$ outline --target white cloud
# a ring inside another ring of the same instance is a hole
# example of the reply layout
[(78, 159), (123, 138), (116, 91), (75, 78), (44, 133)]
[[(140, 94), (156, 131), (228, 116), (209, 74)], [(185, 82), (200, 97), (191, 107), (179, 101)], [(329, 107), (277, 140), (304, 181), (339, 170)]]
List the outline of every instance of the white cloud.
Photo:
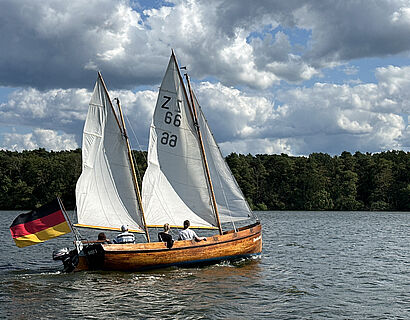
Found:
[(158, 92), (147, 90), (134, 92), (127, 90), (123, 90), (119, 91), (110, 91), (110, 97), (119, 97), (121, 104), (131, 145), (135, 149), (146, 150), (148, 146), (148, 139), (149, 127), (151, 123), (153, 111), (156, 104), (157, 96)]
[(273, 102), (263, 97), (253, 96), (245, 94), (239, 90), (234, 88), (226, 87), (219, 83), (215, 84), (208, 82), (203, 82), (198, 86), (197, 91), (200, 103), (216, 137), (220, 142), (224, 142), (234, 139), (240, 139), (258, 137), (266, 124), (271, 120), (278, 116), (274, 108)]
[(247, 154), (251, 152), (254, 154), (279, 154), (283, 153), (288, 154), (293, 154), (295, 153), (292, 147), (292, 142), (288, 141), (288, 139), (270, 139), (267, 138), (263, 139), (252, 139), (236, 140), (228, 142), (221, 143), (220, 147), (222, 151), (225, 155), (229, 154), (233, 152), (243, 154)]
[(389, 67), (377, 69), (376, 74), (379, 82), (375, 84), (342, 85), (317, 83), (311, 88), (298, 88), (278, 91), (276, 100), (249, 94), (234, 88), (226, 87), (219, 83), (214, 84), (207, 82), (202, 83), (196, 88), (200, 102), (218, 141), (224, 153), (237, 152), (246, 153), (285, 152), (296, 155), (307, 154), (314, 151), (338, 154), (346, 150), (353, 152), (360, 150), (375, 152), (383, 150), (408, 148), (408, 128), (406, 124), (408, 113), (404, 112), (408, 105), (410, 88), (410, 67)]
[(348, 65), (344, 67), (343, 72), (347, 75), (354, 75), (358, 73), (359, 69), (357, 66)]
[(379, 83), (375, 84), (361, 84), (354, 86), (317, 83), (312, 88), (294, 89), (280, 92), (278, 97), (288, 109), (287, 116), (282, 119), (285, 124), (282, 128), (290, 127), (285, 137), (296, 137), (300, 134), (300, 148), (297, 153), (306, 154), (309, 150), (324, 151), (334, 153), (340, 153), (345, 150), (353, 151), (362, 150), (373, 152), (377, 151), (404, 148), (408, 143), (403, 139), (406, 135), (406, 128), (404, 119), (408, 104), (408, 98), (410, 87), (409, 67), (398, 68), (394, 67), (378, 68), (376, 72)]
[(396, 24), (405, 24), (409, 25), (410, 23), (410, 7), (401, 7), (391, 15), (391, 21)]
[(376, 71), (376, 76), (379, 82), (379, 89), (382, 90), (383, 94), (385, 98), (380, 105), (381, 107), (385, 106), (387, 109), (391, 110), (396, 113), (400, 112), (410, 114), (410, 66), (404, 67), (387, 66), (387, 67), (378, 68)]
[[(318, 83), (311, 88), (298, 88), (278, 91), (276, 97), (267, 98), (256, 94), (225, 86), (220, 83), (202, 82), (194, 86), (201, 105), (218, 142), (225, 154), (232, 152), (249, 153), (287, 153), (296, 155), (307, 154), (314, 151), (338, 154), (345, 150), (351, 151), (362, 150), (373, 152), (390, 149), (408, 149), (408, 127), (404, 118), (409, 116), (402, 112), (407, 108), (407, 98), (410, 87), (408, 67), (385, 67), (377, 70), (378, 84), (360, 84), (355, 86)], [(87, 110), (88, 102), (91, 92), (83, 89), (53, 90), (41, 92), (34, 89), (24, 89), (11, 94), (8, 102), (0, 105), (0, 120), (7, 125), (23, 125), (33, 130), (31, 134), (10, 133), (4, 135), (1, 145), (5, 148), (18, 149), (42, 147), (64, 149), (74, 148), (81, 144), (82, 129)], [(119, 97), (126, 116), (129, 120), (128, 129), (131, 138), (136, 134), (139, 143), (133, 143), (133, 147), (145, 149), (147, 144), (148, 130), (157, 95), (156, 91), (148, 90), (136, 91), (123, 90), (110, 92), (111, 97)]]
[[(379, 0), (377, 4), (367, 1), (294, 1), (264, 0), (253, 2), (218, 0), (174, 0), (157, 4), (157, 9), (136, 10), (131, 2), (120, 0), (75, 0), (65, 3), (48, 0), (34, 3), (28, 0), (2, 0), (0, 4), (0, 12), (6, 12), (0, 25), (0, 37), (7, 45), (7, 50), (0, 50), (0, 86), (19, 87), (0, 107), (0, 124), (26, 127), (25, 133), (2, 130), (3, 141), (12, 147), (15, 140), (26, 146), (52, 143), (38, 137), (38, 129), (57, 132), (56, 140), (71, 146), (71, 138), (80, 146), (82, 128), (96, 71), (101, 69), (110, 89), (120, 88), (125, 90), (112, 91), (112, 97), (118, 96), (141, 144), (146, 145), (149, 125), (157, 93), (151, 86), (160, 82), (171, 48), (175, 49), (182, 65), (186, 65), (192, 77), (205, 81), (197, 86), (197, 94), (216, 137), (227, 153), (237, 148), (245, 152), (288, 152), (294, 154), (305, 154), (316, 151), (339, 153), (344, 150), (378, 151), (390, 148), (408, 148), (408, 127), (405, 120), (410, 112), (410, 66), (383, 66), (375, 70), (375, 83), (364, 83), (369, 80), (343, 78), (333, 84), (324, 69), (339, 66), (335, 71), (345, 77), (365, 72), (366, 64), (359, 62), (370, 57), (392, 57), (401, 53), (404, 62), (410, 51), (409, 2), (399, 0)], [(322, 83), (312, 84), (315, 77), (321, 77)], [(143, 85), (146, 90), (134, 92), (138, 85)]]
[(63, 150), (72, 150), (78, 148), (78, 144), (76, 143), (75, 138), (73, 134), (60, 134), (57, 132), (52, 130), (38, 129), (34, 129), (32, 133), (25, 134), (13, 133), (8, 133), (4, 134), (4, 137), (2, 142), (3, 144), (0, 149), (17, 151), (30, 150), (41, 148), (44, 148), (48, 150), (60, 151)]
[(341, 114), (337, 120), (337, 123), (340, 128), (347, 131), (347, 132), (356, 133), (368, 133), (372, 131), (372, 126), (366, 121), (362, 121), (361, 123), (357, 120), (350, 120), (345, 114)]
[[(194, 86), (211, 128), (224, 153), (236, 151), (246, 153), (285, 152), (297, 155), (318, 151), (338, 154), (345, 150), (351, 151), (362, 150), (373, 152), (390, 149), (408, 148), (408, 128), (406, 128), (410, 87), (410, 67), (395, 67), (389, 66), (375, 70), (379, 83), (361, 84), (353, 86), (317, 83), (311, 88), (297, 88), (278, 91), (276, 97), (269, 98), (223, 85), (219, 83), (203, 82)], [(91, 92), (84, 89), (50, 90), (42, 92), (34, 89), (22, 89), (11, 94), (8, 102), (0, 105), (0, 121), (8, 125), (25, 126), (32, 129), (33, 135), (13, 133), (4, 136), (2, 145), (15, 149), (19, 142), (22, 148), (46, 147), (52, 148), (51, 141), (39, 136), (42, 130), (60, 131), (59, 136), (47, 135), (57, 141), (54, 147), (64, 149), (62, 145), (66, 143), (68, 148), (73, 148), (73, 140), (77, 145), (81, 145), (81, 134)], [(132, 139), (135, 131), (138, 143), (133, 142), (134, 147), (145, 149), (147, 144), (149, 126), (157, 95), (157, 91), (149, 90), (136, 91), (122, 90), (110, 92), (111, 97), (119, 97), (129, 123), (129, 134)], [(63, 133), (70, 138), (59, 138)]]
[[(62, 149), (71, 149), (74, 145), (71, 140), (75, 140), (75, 146), (81, 146), (82, 132), (88, 108), (88, 105), (92, 92), (84, 89), (64, 89), (41, 91), (30, 88), (15, 91), (9, 96), (9, 100), (5, 103), (0, 104), (0, 123), (6, 125), (23, 126), (32, 133), (21, 134), (17, 133), (5, 134), (3, 138), (4, 149), (7, 145), (12, 149), (36, 148), (37, 147), (52, 148), (51, 139), (56, 139), (55, 148)], [(135, 143), (134, 131), (141, 145), (146, 148), (148, 136), (148, 129), (156, 99), (157, 92), (146, 90), (135, 92), (126, 90), (110, 91), (111, 98), (118, 97), (125, 112), (127, 124), (131, 141)], [(63, 139), (50, 133), (59, 131), (65, 134)], [(50, 140), (45, 139), (48, 134)], [(65, 148), (62, 144), (68, 144)]]
[(79, 123), (85, 119), (87, 107), (90, 97), (90, 92), (84, 89), (55, 89), (42, 92), (32, 88), (13, 91), (9, 96), (9, 100), (5, 103), (0, 104), (0, 123), (32, 127), (44, 128), (54, 130), (63, 130), (69, 133), (77, 132), (79, 128)]
[[(196, 78), (216, 77), (225, 85), (244, 85), (255, 88), (267, 88), (283, 80), (293, 82), (304, 81), (321, 74), (321, 67), (332, 67), (350, 59), (410, 52), (410, 44), (408, 16), (410, 11), (408, 3), (402, 1), (380, 0), (377, 6), (368, 1), (290, 2), (265, 0), (254, 2), (215, 0), (205, 1), (169, 1), (158, 8), (137, 12), (127, 1), (115, 0), (73, 0), (68, 3), (62, 3), (49, 0), (34, 3), (28, 0), (3, 0), (0, 4), (0, 11), (7, 12), (0, 27), (0, 38), (15, 40), (7, 42), (7, 49), (0, 52), (0, 85), (25, 86), (40, 88), (59, 88), (86, 87), (93, 78), (95, 69), (102, 70), (115, 88), (132, 88), (139, 84), (158, 84), (172, 46), (182, 61)], [(301, 30), (310, 31), (305, 43), (293, 39), (290, 35)]]

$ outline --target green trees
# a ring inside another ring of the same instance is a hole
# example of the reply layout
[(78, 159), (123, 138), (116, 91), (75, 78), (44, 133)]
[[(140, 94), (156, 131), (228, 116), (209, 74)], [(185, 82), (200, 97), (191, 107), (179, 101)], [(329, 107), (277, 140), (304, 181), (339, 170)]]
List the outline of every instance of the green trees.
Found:
[[(307, 157), (293, 157), (285, 154), (277, 155), (243, 155), (232, 153), (226, 157), (227, 162), (251, 207), (257, 210), (391, 210), (410, 211), (410, 152), (390, 151), (374, 154), (356, 152), (354, 155), (344, 151), (340, 156), (332, 156), (322, 153), (314, 153)], [(0, 151), (0, 210), (29, 209), (51, 201), (57, 195), (61, 197), (68, 210), (75, 207), (75, 184), (81, 172), (81, 150), (54, 152), (48, 152), (43, 149), (19, 152)], [(146, 168), (146, 152), (132, 151), (137, 168), (137, 176), (140, 184)]]
[(334, 175), (333, 192), (333, 196), (335, 200), (335, 210), (358, 210), (363, 209), (363, 202), (358, 200), (358, 188), (359, 176), (357, 172), (356, 173), (357, 167), (356, 160), (351, 154), (347, 152), (343, 152), (340, 157), (335, 157), (334, 162), (335, 168)]
[(56, 196), (63, 197), (65, 205), (72, 208), (75, 204), (74, 194), (76, 181), (81, 171), (81, 150), (79, 149), (73, 151), (49, 152), (43, 149), (39, 149), (32, 151), (15, 152), (7, 151), (0, 151), (0, 209), (4, 210), (17, 209), (29, 209), (40, 205), (52, 200)]
[(234, 153), (229, 155), (226, 159), (241, 188), (252, 207), (258, 209), (266, 208), (270, 210), (397, 210), (410, 211), (410, 154), (402, 151), (390, 151), (374, 154), (357, 152), (353, 155), (348, 152), (344, 152), (339, 156), (332, 157), (323, 153), (314, 153), (307, 157), (292, 157), (284, 154), (280, 155), (238, 155)]

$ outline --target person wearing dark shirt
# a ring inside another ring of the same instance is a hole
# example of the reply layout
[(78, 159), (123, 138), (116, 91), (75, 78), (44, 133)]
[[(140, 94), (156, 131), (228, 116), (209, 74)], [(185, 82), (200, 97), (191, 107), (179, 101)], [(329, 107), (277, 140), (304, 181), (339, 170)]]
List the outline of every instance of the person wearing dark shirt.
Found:
[(168, 249), (172, 248), (174, 241), (169, 233), (170, 227), (168, 223), (167, 223), (165, 224), (164, 225), (164, 231), (159, 233), (158, 236), (159, 241), (162, 242), (166, 242), (167, 246)]
[(105, 233), (102, 232), (98, 234), (98, 242), (106, 243), (110, 243), (110, 240), (106, 238), (106, 237)]

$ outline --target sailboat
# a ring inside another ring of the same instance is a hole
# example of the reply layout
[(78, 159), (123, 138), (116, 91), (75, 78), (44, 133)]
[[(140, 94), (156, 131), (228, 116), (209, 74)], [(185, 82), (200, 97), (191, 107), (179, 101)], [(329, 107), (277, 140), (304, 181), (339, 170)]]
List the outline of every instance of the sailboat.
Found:
[[(118, 270), (133, 271), (174, 266), (200, 265), (261, 255), (262, 248), (262, 232), (260, 222), (250, 209), (213, 136), (197, 99), (192, 89), (189, 76), (185, 75), (185, 84), (173, 50), (160, 88), (151, 126), (148, 150), (148, 166), (142, 181), (142, 193), (139, 187), (119, 99), (114, 107), (102, 77), (99, 73), (90, 104), (84, 128), (82, 153), (83, 169), (76, 187), (77, 217), (78, 223), (74, 226), (104, 230), (120, 230), (121, 225), (128, 225), (130, 231), (144, 234), (145, 242), (122, 244), (76, 241), (76, 249), (70, 252), (70, 259), (65, 259), (71, 270)], [(192, 228), (211, 229), (215, 234), (199, 242), (192, 240), (175, 241), (172, 247), (168, 248), (166, 242), (153, 242), (148, 231), (168, 223), (174, 228), (182, 228), (184, 220), (189, 220)], [(227, 224), (232, 225), (232, 229), (225, 230)]]

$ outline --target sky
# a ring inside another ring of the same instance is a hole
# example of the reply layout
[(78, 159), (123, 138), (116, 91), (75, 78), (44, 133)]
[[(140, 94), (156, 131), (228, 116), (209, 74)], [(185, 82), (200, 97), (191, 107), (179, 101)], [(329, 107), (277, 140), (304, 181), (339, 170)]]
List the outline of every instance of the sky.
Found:
[(308, 155), (317, 151), (337, 155), (344, 151), (373, 153), (391, 150), (410, 151), (410, 0), (286, 0), (207, 0), (133, 1), (119, 0), (74, 0), (66, 1), (0, 0), (0, 149), (20, 151), (41, 148), (49, 150), (69, 150), (81, 147), (82, 131), (90, 97), (97, 78), (97, 71), (101, 71), (112, 98), (118, 97), (126, 115), (126, 122), (133, 149), (146, 150), (152, 114), (155, 106), (159, 87), (173, 48), (181, 66), (186, 66), (193, 82), (193, 86), (209, 124), (224, 155), (232, 153)]

